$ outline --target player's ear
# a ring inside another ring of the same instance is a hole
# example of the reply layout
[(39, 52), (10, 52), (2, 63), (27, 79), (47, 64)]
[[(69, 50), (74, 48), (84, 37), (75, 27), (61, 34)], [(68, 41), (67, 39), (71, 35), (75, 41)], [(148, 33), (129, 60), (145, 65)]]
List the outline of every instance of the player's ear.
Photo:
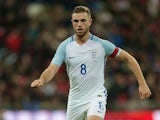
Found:
[(71, 22), (73, 26), (73, 19), (71, 19)]
[(90, 23), (89, 27), (90, 26), (92, 25), (92, 21), (93, 21), (91, 17), (89, 21)]

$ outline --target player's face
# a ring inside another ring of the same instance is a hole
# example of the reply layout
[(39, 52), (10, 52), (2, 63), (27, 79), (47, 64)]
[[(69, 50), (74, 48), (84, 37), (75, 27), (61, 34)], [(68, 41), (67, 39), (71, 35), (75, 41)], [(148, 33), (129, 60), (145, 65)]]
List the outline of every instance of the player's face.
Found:
[(84, 12), (85, 13), (73, 13), (72, 16), (72, 21), (71, 19), (73, 27), (77, 36), (80, 37), (81, 37), (85, 36), (88, 31), (89, 33), (89, 27), (91, 26), (92, 20), (90, 16), (88, 16), (88, 14)]

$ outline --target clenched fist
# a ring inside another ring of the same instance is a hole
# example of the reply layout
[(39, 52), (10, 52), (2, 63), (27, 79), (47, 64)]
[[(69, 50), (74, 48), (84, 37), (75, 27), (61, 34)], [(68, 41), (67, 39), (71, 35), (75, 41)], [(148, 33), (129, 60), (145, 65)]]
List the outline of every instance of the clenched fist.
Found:
[(139, 86), (139, 91), (140, 97), (142, 100), (147, 99), (151, 96), (151, 92), (148, 86), (146, 85), (148, 84), (144, 84)]

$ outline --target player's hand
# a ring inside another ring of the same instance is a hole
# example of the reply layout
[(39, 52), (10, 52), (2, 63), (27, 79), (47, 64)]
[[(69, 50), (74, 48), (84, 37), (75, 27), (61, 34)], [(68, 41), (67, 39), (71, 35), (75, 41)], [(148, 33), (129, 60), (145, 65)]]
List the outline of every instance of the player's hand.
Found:
[(145, 100), (143, 99), (147, 99), (151, 96), (151, 92), (147, 84), (144, 84), (139, 86), (139, 91), (140, 99)]
[(40, 87), (44, 85), (43, 81), (39, 79), (36, 80), (35, 80), (31, 83), (31, 87)]

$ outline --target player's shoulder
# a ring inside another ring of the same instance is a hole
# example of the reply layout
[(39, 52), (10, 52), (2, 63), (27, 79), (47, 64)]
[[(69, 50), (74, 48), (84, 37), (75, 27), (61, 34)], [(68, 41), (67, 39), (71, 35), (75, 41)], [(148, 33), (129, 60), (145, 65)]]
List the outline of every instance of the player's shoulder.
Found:
[(91, 38), (90, 36), (91, 40), (92, 40), (101, 44), (105, 44), (103, 43), (107, 44), (105, 43), (111, 43), (109, 40), (101, 38), (101, 37), (91, 34)]
[(74, 41), (73, 36), (71, 36), (67, 38), (59, 44), (61, 45), (59, 46), (65, 46), (70, 43)]

